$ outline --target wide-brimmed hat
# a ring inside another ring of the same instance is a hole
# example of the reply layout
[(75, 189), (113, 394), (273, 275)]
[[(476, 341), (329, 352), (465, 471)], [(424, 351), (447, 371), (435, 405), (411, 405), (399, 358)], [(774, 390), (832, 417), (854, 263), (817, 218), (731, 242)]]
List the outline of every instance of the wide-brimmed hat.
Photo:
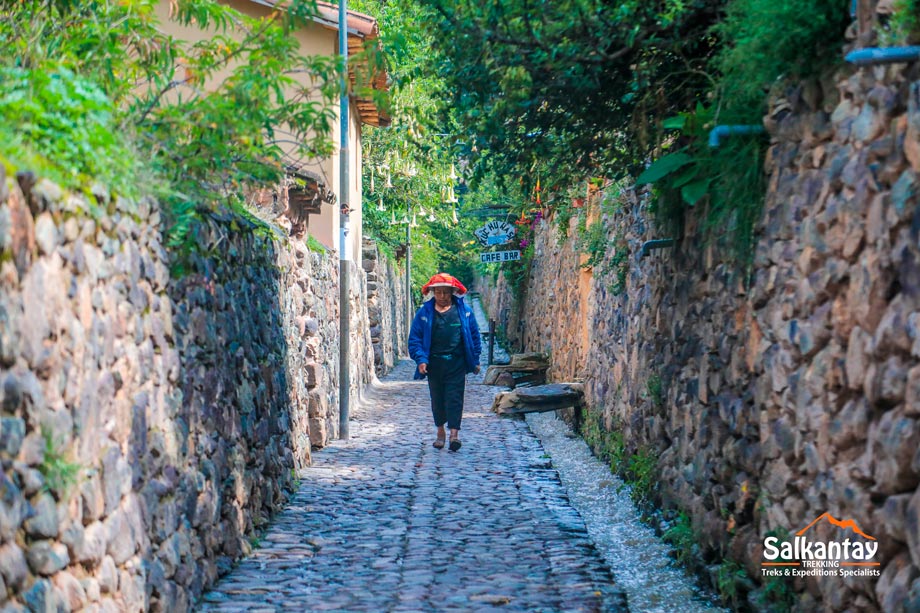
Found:
[(451, 275), (446, 273), (438, 273), (431, 277), (429, 281), (422, 288), (423, 296), (427, 299), (433, 296), (433, 289), (436, 287), (448, 287), (452, 288), (454, 296), (463, 297), (467, 292), (465, 286), (457, 279)]

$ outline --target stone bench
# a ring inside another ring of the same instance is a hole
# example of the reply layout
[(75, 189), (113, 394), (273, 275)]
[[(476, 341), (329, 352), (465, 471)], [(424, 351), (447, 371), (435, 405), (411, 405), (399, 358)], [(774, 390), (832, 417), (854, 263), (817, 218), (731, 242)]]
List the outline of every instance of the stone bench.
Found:
[(581, 413), (584, 403), (584, 388), (582, 383), (553, 383), (544, 385), (522, 388), (498, 393), (493, 401), (492, 410), (501, 416), (522, 416), (527, 413), (555, 411), (561, 409), (574, 408), (576, 429), (580, 427)]
[(512, 354), (509, 364), (493, 364), (488, 367), (483, 380), (484, 385), (494, 385), (513, 388), (523, 385), (540, 385), (546, 382), (546, 372), (549, 367), (549, 362), (543, 354), (538, 353)]

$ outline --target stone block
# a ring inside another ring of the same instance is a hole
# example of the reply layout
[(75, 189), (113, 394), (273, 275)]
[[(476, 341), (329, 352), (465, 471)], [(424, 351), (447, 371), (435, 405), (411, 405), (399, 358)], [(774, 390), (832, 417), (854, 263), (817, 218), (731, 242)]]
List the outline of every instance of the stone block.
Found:
[(7, 201), (9, 225), (9, 236), (5, 241), (13, 257), (13, 261), (20, 278), (25, 275), (32, 262), (32, 255), (35, 251), (34, 219), (22, 191), (18, 188), (13, 188)]
[(133, 574), (128, 571), (124, 570), (119, 573), (119, 594), (123, 602), (126, 611), (145, 611), (145, 587), (144, 576), (137, 574)]
[(106, 525), (99, 521), (94, 521), (84, 528), (82, 542), (79, 547), (74, 551), (77, 561), (94, 566), (99, 564), (102, 560), (105, 554), (108, 540), (108, 529)]
[(99, 570), (96, 576), (99, 582), (99, 587), (102, 594), (112, 594), (116, 593), (118, 586), (118, 580), (117, 567), (112, 557), (107, 555), (103, 559)]
[(858, 325), (852, 329), (847, 346), (846, 361), (847, 386), (853, 390), (857, 390), (863, 387), (865, 380), (865, 375), (868, 364), (867, 355), (867, 346), (871, 338)]
[(0, 576), (2, 576), (7, 586), (14, 589), (18, 588), (28, 576), (29, 572), (25, 555), (18, 545), (14, 543), (8, 543), (0, 548)]
[(15, 483), (0, 471), (0, 542), (6, 542), (14, 540), (16, 534), (30, 510), (20, 490)]
[(314, 362), (305, 365), (303, 371), (304, 381), (307, 387), (311, 389), (322, 385), (324, 380), (324, 370), (322, 365)]
[(37, 469), (29, 467), (23, 463), (19, 462), (13, 462), (14, 470), (19, 479), (19, 483), (22, 483), (22, 491), (26, 497), (30, 497), (42, 490), (45, 484), (45, 479), (41, 472)]
[(893, 559), (885, 566), (876, 584), (876, 595), (882, 611), (909, 611), (905, 608), (912, 582), (920, 576), (920, 571), (912, 565), (908, 553), (904, 552)]
[(30, 612), (47, 613), (58, 611), (58, 602), (52, 584), (46, 579), (40, 579), (33, 584), (31, 588), (22, 594), (22, 598)]
[(46, 255), (53, 253), (61, 241), (60, 233), (50, 213), (45, 212), (41, 214), (35, 222), (35, 239), (41, 254)]
[(7, 458), (13, 458), (17, 457), (21, 448), (25, 435), (26, 428), (24, 419), (17, 417), (4, 417), (0, 419), (0, 453), (4, 454)]
[(44, 576), (49, 576), (54, 574), (66, 567), (70, 561), (69, 555), (65, 545), (44, 540), (33, 543), (26, 552), (26, 556), (30, 569), (36, 574)]
[(134, 555), (135, 551), (135, 541), (123, 510), (117, 509), (107, 517), (104, 523), (106, 531), (106, 552), (116, 564), (122, 564)]
[(920, 364), (910, 369), (907, 374), (907, 380), (905, 386), (905, 415), (916, 417), (920, 415)]
[(84, 523), (100, 519), (103, 515), (105, 511), (105, 496), (102, 484), (102, 479), (98, 470), (89, 470), (80, 483), (80, 492), (82, 503)]
[(68, 572), (60, 572), (54, 576), (53, 583), (63, 596), (63, 601), (68, 610), (78, 611), (84, 607), (88, 602), (86, 591), (81, 583), (78, 579)]
[(130, 491), (132, 486), (132, 472), (130, 466), (117, 447), (111, 445), (103, 457), (103, 468), (102, 477), (105, 515), (111, 514), (118, 506), (123, 495)]
[(39, 494), (38, 500), (33, 505), (34, 510), (32, 515), (24, 524), (26, 532), (30, 537), (38, 539), (57, 538), (59, 531), (59, 522), (57, 508), (54, 498), (48, 493)]
[(887, 497), (884, 504), (877, 514), (885, 530), (889, 537), (903, 543), (907, 543), (907, 531), (906, 527), (907, 515), (907, 510), (911, 500), (912, 494), (902, 494)]
[(885, 413), (879, 421), (877, 430), (873, 430), (874, 435), (869, 442), (872, 450), (873, 464), (872, 468), (874, 481), (873, 491), (885, 494), (897, 494), (913, 490), (920, 482), (920, 476), (911, 465), (913, 457), (920, 445), (920, 423), (916, 420), (905, 416), (902, 409), (895, 409)]
[(327, 442), (326, 418), (309, 418), (310, 439), (311, 445), (315, 448), (321, 448), (325, 446)]

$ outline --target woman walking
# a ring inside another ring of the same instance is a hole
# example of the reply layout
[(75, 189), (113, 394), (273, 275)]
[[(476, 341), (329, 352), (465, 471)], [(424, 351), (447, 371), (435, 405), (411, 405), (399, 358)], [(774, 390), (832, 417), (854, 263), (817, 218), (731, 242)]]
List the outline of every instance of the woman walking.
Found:
[(422, 291), (426, 300), (415, 315), (408, 340), (408, 348), (411, 358), (418, 364), (414, 379), (428, 378), (432, 412), (437, 432), (433, 446), (438, 449), (444, 448), (446, 440), (445, 423), (450, 430), (449, 449), (454, 452), (460, 449), (459, 433), (463, 409), (466, 373), (480, 373), (481, 336), (474, 314), (462, 299), (467, 290), (457, 278), (445, 273), (437, 273), (423, 286)]

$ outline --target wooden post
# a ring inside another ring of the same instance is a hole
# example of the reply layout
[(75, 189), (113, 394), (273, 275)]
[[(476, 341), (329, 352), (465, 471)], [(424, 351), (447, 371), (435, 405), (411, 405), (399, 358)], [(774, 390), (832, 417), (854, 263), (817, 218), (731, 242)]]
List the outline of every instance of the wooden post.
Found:
[(488, 365), (492, 365), (494, 360), (494, 355), (495, 333), (496, 323), (494, 319), (489, 319), (489, 337), (488, 360)]

